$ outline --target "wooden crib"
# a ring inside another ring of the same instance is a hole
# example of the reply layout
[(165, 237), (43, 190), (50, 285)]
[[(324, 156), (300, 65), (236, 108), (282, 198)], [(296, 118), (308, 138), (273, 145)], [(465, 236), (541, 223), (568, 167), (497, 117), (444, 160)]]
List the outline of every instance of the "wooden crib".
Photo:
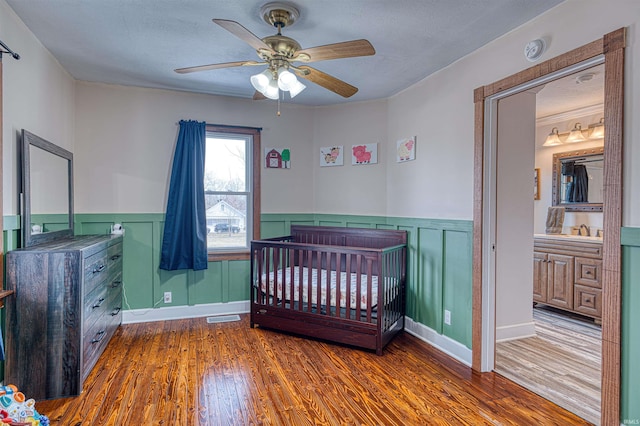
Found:
[(251, 326), (259, 326), (373, 350), (382, 356), (382, 349), (396, 334), (404, 329), (407, 236), (405, 231), (372, 229), (292, 225), (290, 236), (251, 241)]

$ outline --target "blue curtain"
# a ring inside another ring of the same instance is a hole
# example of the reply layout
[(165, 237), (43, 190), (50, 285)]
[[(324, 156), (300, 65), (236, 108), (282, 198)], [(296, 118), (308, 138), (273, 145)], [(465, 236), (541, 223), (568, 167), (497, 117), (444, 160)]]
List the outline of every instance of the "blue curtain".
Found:
[(161, 255), (160, 269), (168, 270), (189, 269), (198, 270), (207, 269), (207, 240), (204, 192), (204, 172), (206, 123), (202, 122), (181, 120), (173, 162), (167, 205)]

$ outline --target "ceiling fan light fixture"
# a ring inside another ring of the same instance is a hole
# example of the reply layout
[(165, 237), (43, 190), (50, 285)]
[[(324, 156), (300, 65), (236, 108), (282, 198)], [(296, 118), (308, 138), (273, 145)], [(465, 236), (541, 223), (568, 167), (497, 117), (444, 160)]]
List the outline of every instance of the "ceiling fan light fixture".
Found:
[(277, 100), (279, 97), (279, 90), (277, 82), (273, 78), (262, 92), (265, 97), (266, 97), (273, 100)]
[(292, 99), (296, 96), (306, 88), (306, 85), (305, 85), (296, 79), (295, 83), (290, 87), (289, 92)]
[(582, 142), (587, 140), (584, 136), (582, 132), (581, 125), (580, 123), (576, 123), (570, 133), (565, 142), (567, 143), (571, 143)]
[(298, 81), (295, 75), (284, 67), (278, 68), (278, 86), (281, 90), (285, 91), (289, 91)]
[(267, 88), (272, 80), (273, 80), (273, 76), (270, 70), (267, 69), (262, 72), (258, 74), (253, 75), (250, 79), (251, 83), (256, 90), (266, 95), (264, 92)]

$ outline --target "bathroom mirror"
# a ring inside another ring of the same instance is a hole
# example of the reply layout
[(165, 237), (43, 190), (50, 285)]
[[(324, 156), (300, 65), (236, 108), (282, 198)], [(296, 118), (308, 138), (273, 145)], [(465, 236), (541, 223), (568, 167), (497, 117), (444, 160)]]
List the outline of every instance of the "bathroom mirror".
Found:
[(553, 189), (552, 194), (553, 206), (560, 206), (565, 207), (565, 211), (572, 212), (603, 212), (603, 181), (604, 147), (600, 147), (553, 154)]
[(22, 134), (22, 195), (23, 199), (22, 222), (23, 247), (28, 247), (62, 238), (73, 236), (74, 231), (73, 212), (73, 157), (72, 153), (23, 129)]

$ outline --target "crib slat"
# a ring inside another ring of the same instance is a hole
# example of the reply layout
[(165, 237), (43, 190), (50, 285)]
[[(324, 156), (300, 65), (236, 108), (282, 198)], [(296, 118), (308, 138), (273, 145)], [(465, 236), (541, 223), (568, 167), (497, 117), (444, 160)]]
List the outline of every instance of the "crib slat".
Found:
[(346, 318), (349, 319), (351, 318), (351, 308), (350, 304), (351, 298), (351, 286), (352, 262), (351, 264), (352, 254), (346, 254), (346, 264), (345, 268), (346, 274), (348, 280), (348, 284), (346, 287), (346, 308), (345, 310)]
[[(341, 289), (342, 279), (341, 269), (342, 263), (342, 257), (339, 253), (335, 253), (335, 262), (336, 284), (336, 311), (335, 315), (342, 318), (341, 309), (342, 304), (343, 306), (342, 299)], [(345, 276), (347, 286), (349, 282), (349, 276)], [(345, 307), (348, 308), (348, 307), (345, 303)]]
[[(308, 252), (307, 250), (308, 256), (307, 270), (308, 272), (308, 283), (312, 282), (313, 257), (314, 252), (310, 250)], [(312, 286), (308, 285), (307, 291), (308, 295), (307, 300), (307, 310), (308, 312), (312, 312)]]
[(358, 254), (356, 257), (356, 299), (356, 304), (355, 319), (361, 322), (361, 296), (362, 276), (361, 272), (362, 264), (362, 255)]
[[(372, 282), (373, 270), (372, 259), (367, 259), (367, 271), (366, 275), (367, 283), (367, 295), (366, 316), (367, 322), (371, 324), (372, 312), (372, 298), (371, 300), (372, 292)], [(379, 284), (378, 291), (380, 290), (380, 282)]]

